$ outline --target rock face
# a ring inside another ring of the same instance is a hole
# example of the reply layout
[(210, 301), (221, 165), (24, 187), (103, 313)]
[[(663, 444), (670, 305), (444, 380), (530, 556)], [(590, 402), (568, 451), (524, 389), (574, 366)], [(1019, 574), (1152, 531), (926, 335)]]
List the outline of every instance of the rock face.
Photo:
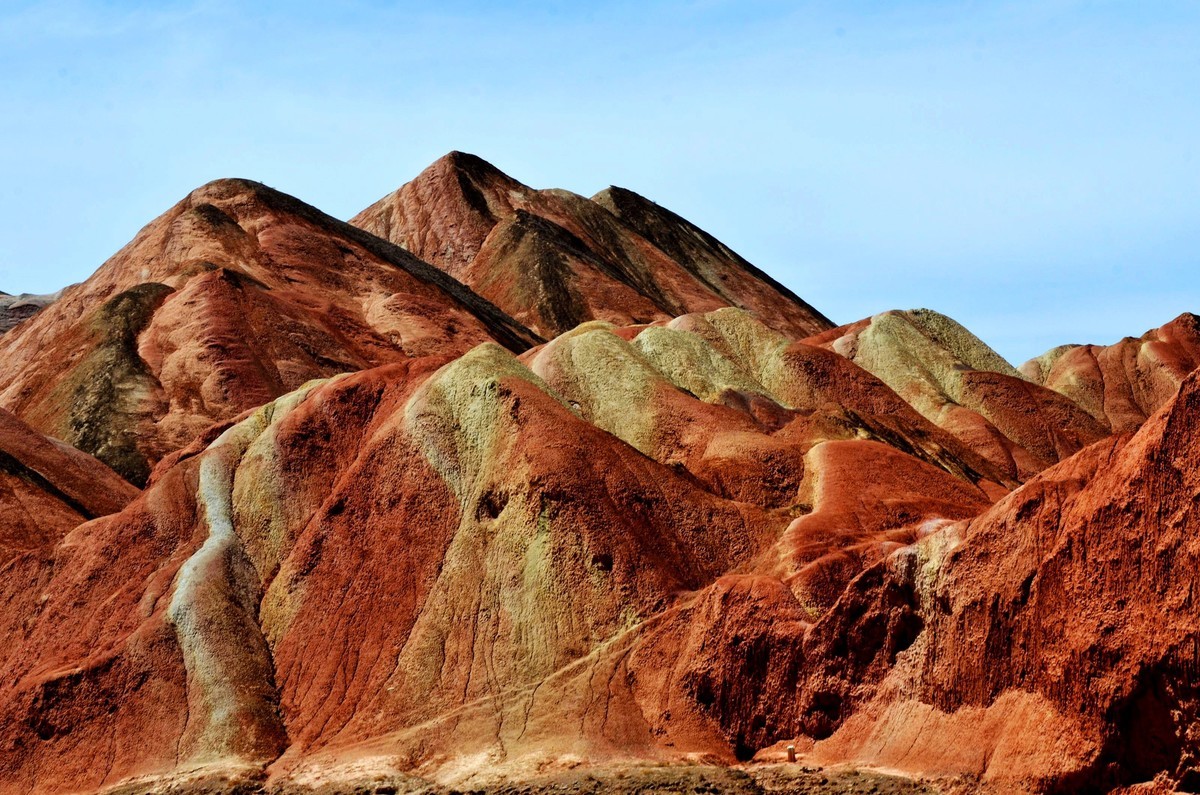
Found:
[(7, 411), (0, 410), (0, 572), (12, 564), (13, 558), (55, 544), (68, 531), (83, 522), (120, 511), (139, 492), (98, 461), (62, 443), (38, 434)]
[(1019, 780), (1032, 788), (1079, 792), (1150, 781), (1163, 772), (1186, 792), (1200, 785), (1200, 607), (1195, 596), (1200, 547), (1195, 530), (1200, 479), (1200, 379), (1187, 377), (1179, 394), (1132, 436), (1107, 440), (1054, 467), (973, 520), (953, 524), (893, 556), (871, 581), (865, 578), (839, 609), (852, 614), (890, 589), (908, 595), (913, 616), (925, 629), (878, 686), (879, 694), (820, 749), (826, 758), (867, 758), (890, 767), (975, 774), (987, 780)]
[(31, 317), (43, 308), (58, 299), (62, 295), (61, 291), (51, 294), (39, 295), (26, 293), (15, 296), (0, 292), (0, 334), (8, 332), (15, 326)]
[[(1018, 372), (953, 320), (929, 311), (889, 312), (835, 330), (710, 236), (632, 193), (612, 188), (592, 200), (526, 188), (464, 155), (449, 156), (359, 219), (439, 266), (258, 184), (227, 179), (201, 188), (151, 225), (95, 275), (0, 340), (2, 399), (31, 424), (0, 408), (0, 793), (298, 793), (486, 790), (595, 774), (594, 787), (706, 788), (698, 771), (747, 764), (746, 791), (830, 785), (780, 773), (818, 765), (867, 766), (934, 780), (894, 791), (1035, 792), (1194, 790), (1200, 783), (1200, 516), (1200, 374), (1187, 375), (1196, 320), (1187, 315), (1117, 353), (1098, 352), (1100, 393), (1063, 364), (1078, 348)], [(103, 462), (42, 434), (55, 431), (146, 486), (140, 492)], [(792, 744), (806, 767), (770, 768)], [(463, 284), (483, 289), (518, 321)]]
[(714, 238), (678, 216), (629, 191), (612, 187), (589, 200), (564, 190), (532, 190), (474, 155), (453, 152), (430, 166), (420, 176), (361, 212), (350, 222), (395, 243), (454, 276), (545, 337), (551, 337), (592, 319), (623, 325), (645, 323), (731, 306), (752, 310), (767, 326), (798, 339), (833, 326), (824, 316)]
[(1111, 346), (1071, 345), (1058, 347), (1020, 366), (1023, 375), (1066, 396), (1115, 433), (1125, 433), (1135, 429), (1175, 395), (1182, 380), (1200, 364), (1200, 318), (1192, 314), (1183, 314), (1164, 326), (1147, 332), (1139, 338), (1127, 338)]
[(40, 430), (96, 455), (134, 483), (143, 483), (154, 463), (216, 421), (230, 419), (316, 378), (434, 353), (461, 353), (489, 339), (519, 351), (538, 341), (533, 334), (446, 275), (393, 246), (265, 186), (241, 180), (221, 180), (198, 189), (146, 228), (84, 283), (68, 289), (60, 300), (0, 339), (0, 403)]

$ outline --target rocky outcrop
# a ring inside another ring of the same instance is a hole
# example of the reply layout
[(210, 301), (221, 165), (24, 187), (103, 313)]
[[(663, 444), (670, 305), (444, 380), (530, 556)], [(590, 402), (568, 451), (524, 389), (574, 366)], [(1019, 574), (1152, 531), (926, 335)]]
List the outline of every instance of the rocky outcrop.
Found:
[(625, 189), (609, 188), (590, 200), (564, 190), (534, 190), (475, 156), (454, 151), (431, 165), (418, 177), (359, 213), (351, 223), (396, 243), (441, 268), (547, 338), (569, 331), (580, 323), (598, 319), (620, 325), (647, 323), (728, 306), (749, 309), (770, 327), (797, 339), (829, 328), (833, 324), (803, 300), (694, 225)]
[[(1200, 616), (1195, 593), (1199, 552), (1195, 495), (1200, 492), (1200, 379), (1186, 378), (1179, 394), (1132, 436), (1105, 440), (1049, 470), (975, 519), (947, 526), (895, 554), (849, 591), (834, 613), (855, 616), (889, 590), (906, 595), (912, 617), (924, 629), (892, 668), (878, 667), (877, 684), (845, 682), (846, 692), (876, 690), (876, 697), (859, 707), (831, 739), (817, 745), (816, 759), (865, 760), (895, 768), (974, 776), (983, 781), (1040, 791), (1096, 791), (1165, 779), (1187, 792), (1200, 783), (1200, 656)], [(832, 619), (828, 635), (842, 632)]]
[(42, 295), (23, 293), (15, 296), (0, 292), (0, 334), (6, 333), (20, 323), (28, 319), (46, 306), (52, 303), (60, 297), (62, 290), (55, 293)]

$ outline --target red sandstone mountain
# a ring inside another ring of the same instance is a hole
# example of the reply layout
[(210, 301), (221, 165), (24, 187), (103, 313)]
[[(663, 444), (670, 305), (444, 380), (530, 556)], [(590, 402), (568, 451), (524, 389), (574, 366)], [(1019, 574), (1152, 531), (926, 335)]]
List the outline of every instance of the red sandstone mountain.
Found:
[[(0, 340), (5, 400), (25, 416), (145, 478), (141, 494), (97, 461), (0, 413), (0, 556), (0, 793), (509, 791), (564, 786), (639, 789), (646, 764), (673, 764), (655, 777), (747, 763), (744, 791), (842, 791), (780, 761), (793, 743), (806, 766), (847, 764), (929, 778), (924, 792), (1061, 792), (1130, 786), (1195, 788), (1200, 762), (1200, 616), (1197, 611), (1200, 380), (1188, 376), (1188, 315), (1109, 360), (1155, 364), (1103, 372), (1104, 393), (1129, 391), (1151, 416), (1135, 434), (1108, 435), (1119, 402), (1081, 405), (1061, 377), (1033, 384), (955, 322), (929, 311), (889, 312), (836, 330), (704, 232), (633, 194), (613, 188), (592, 200), (522, 187), (475, 159), (452, 154), (368, 213), (383, 231), (449, 275), (384, 241), (256, 184), (228, 180), (205, 186), (151, 225), (89, 280)], [(551, 338), (542, 341), (451, 276), (474, 286)]]
[(1024, 479), (1107, 435), (1109, 430), (1073, 401), (1021, 378), (1019, 372), (954, 320), (927, 309), (908, 312), (891, 311), (822, 334), (808, 341), (841, 353), (883, 380), (925, 417), (950, 432), (998, 468), (1008, 479)]
[(454, 151), (431, 165), (420, 176), (361, 212), (350, 222), (397, 244), (446, 271), (548, 339), (593, 318), (622, 325), (643, 323), (730, 306), (749, 309), (776, 330), (797, 339), (829, 328), (833, 324), (804, 301), (711, 236), (680, 217), (627, 190), (611, 187), (589, 200), (564, 190), (533, 190), (475, 156)]
[(1069, 345), (1058, 347), (1022, 365), (1021, 372), (1030, 380), (1048, 387), (1066, 396), (1116, 433), (1128, 432), (1135, 429), (1175, 394), (1182, 380), (1200, 364), (1200, 317), (1185, 313), (1164, 326), (1147, 332), (1139, 338), (1127, 338), (1111, 346)]
[(421, 355), (461, 353), (489, 339), (519, 351), (538, 341), (534, 335), (446, 275), (393, 246), (265, 186), (242, 180), (221, 180), (198, 189), (153, 222), (85, 282), (67, 289), (61, 299), (0, 339), (0, 404), (37, 428), (99, 457), (133, 482), (141, 484), (155, 462), (216, 421), (231, 419), (313, 379)]

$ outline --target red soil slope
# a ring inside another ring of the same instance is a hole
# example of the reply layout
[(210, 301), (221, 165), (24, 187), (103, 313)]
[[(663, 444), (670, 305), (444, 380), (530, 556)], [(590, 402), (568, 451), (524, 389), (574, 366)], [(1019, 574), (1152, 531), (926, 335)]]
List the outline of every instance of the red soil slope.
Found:
[(968, 445), (1010, 479), (1023, 480), (1107, 435), (1108, 429), (1071, 400), (1051, 390), (1030, 383), (985, 344), (953, 320), (927, 309), (908, 312), (892, 311), (812, 337), (808, 342), (839, 352), (883, 380), (920, 413)]
[(138, 491), (98, 461), (66, 445), (37, 433), (8, 412), (0, 409), (0, 571), (10, 564), (13, 557), (57, 542), (69, 530), (87, 520), (118, 512), (137, 495)]
[[(821, 400), (784, 407), (762, 387), (759, 397), (708, 403), (675, 387), (653, 363), (704, 349), (702, 338), (682, 330), (646, 329), (630, 343), (604, 329), (576, 332), (571, 368), (553, 346), (529, 353), (533, 371), (494, 344), (456, 359), (409, 360), (303, 388), (161, 463), (145, 495), (120, 514), (80, 526), (55, 550), (56, 565), (43, 571), (45, 604), (19, 637), (24, 653), (0, 671), (0, 765), (10, 791), (95, 789), (136, 775), (183, 776), (199, 768), (254, 772), (271, 762), (274, 780), (298, 782), (312, 775), (354, 777), (354, 761), (369, 753), (395, 775), (416, 771), (447, 780), (482, 772), (462, 748), (476, 749), (514, 775), (565, 753), (602, 759), (687, 759), (698, 753), (733, 761), (796, 730), (795, 716), (757, 718), (798, 663), (761, 667), (730, 637), (745, 632), (747, 652), (775, 637), (795, 644), (857, 571), (916, 538), (927, 523), (973, 515), (990, 502), (925, 422), (893, 420), (889, 434), (931, 460), (927, 463), (873, 440), (870, 416), (814, 413), (866, 374), (830, 379)], [(633, 360), (642, 362), (647, 416), (676, 415), (623, 431), (653, 457), (602, 428), (625, 398), (590, 378), (628, 377)], [(762, 468), (777, 454), (787, 489), (754, 489), (714, 477), (700, 448)], [(746, 341), (752, 320), (719, 314), (690, 320)], [(692, 373), (715, 384), (737, 368), (711, 350), (712, 365)], [(605, 370), (617, 353), (632, 360), (621, 373)], [(858, 369), (830, 355), (830, 371)], [(866, 408), (851, 389), (841, 399)], [(761, 374), (773, 367), (764, 349)]]
[(95, 455), (135, 483), (143, 483), (154, 461), (187, 443), (212, 422), (237, 416), (313, 379), (420, 355), (462, 353), (482, 341), (495, 340), (519, 352), (538, 338), (443, 273), (391, 245), (258, 183), (227, 179), (201, 187), (149, 225), (84, 283), (68, 289), (62, 298), (0, 339), (0, 403), (39, 429)]
[(1174, 396), (1182, 380), (1200, 364), (1200, 318), (1192, 314), (1183, 314), (1164, 326), (1147, 332), (1139, 338), (1127, 338), (1111, 346), (1088, 345), (1059, 347), (1022, 365), (1021, 373), (1031, 380), (1063, 394), (1117, 434), (1132, 431)]
[(351, 222), (397, 244), (440, 267), (548, 339), (593, 318), (621, 325), (650, 322), (731, 305), (751, 310), (769, 326), (797, 339), (829, 328), (833, 324), (804, 301), (689, 222), (629, 191), (612, 187), (590, 200), (563, 190), (532, 190), (474, 155), (453, 152), (431, 165), (418, 177), (359, 213)]

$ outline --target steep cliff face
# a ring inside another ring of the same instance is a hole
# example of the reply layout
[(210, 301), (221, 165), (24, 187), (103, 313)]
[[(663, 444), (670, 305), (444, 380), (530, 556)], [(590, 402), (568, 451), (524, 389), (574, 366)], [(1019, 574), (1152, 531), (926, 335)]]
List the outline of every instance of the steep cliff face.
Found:
[(52, 303), (60, 297), (61, 291), (55, 293), (42, 295), (30, 294), (10, 295), (0, 291), (0, 334), (6, 333), (17, 325), (31, 317), (43, 308)]
[[(1200, 616), (1195, 591), (1200, 551), (1196, 495), (1200, 493), (1200, 380), (1187, 377), (1179, 393), (1134, 435), (1104, 440), (1049, 470), (974, 519), (949, 526), (893, 556), (852, 588), (834, 612), (852, 617), (890, 592), (903, 594), (923, 631), (893, 669), (877, 669), (875, 698), (859, 709), (829, 741), (818, 745), (817, 759), (863, 759), (898, 768), (967, 775), (1029, 789), (1061, 791), (1100, 790), (1166, 777), (1188, 792), (1200, 783)], [(842, 628), (832, 625), (826, 633), (835, 638)]]
[(201, 187), (151, 224), (85, 282), (68, 289), (62, 299), (0, 339), (0, 403), (37, 428), (96, 455), (134, 483), (143, 483), (154, 463), (216, 421), (232, 418), (316, 378), (422, 355), (461, 353), (489, 339), (520, 351), (539, 339), (440, 271), (389, 244), (258, 183), (226, 179)]
[(1062, 345), (1021, 366), (1021, 372), (1029, 379), (1056, 391), (1069, 398), (1115, 433), (1131, 432), (1175, 395), (1182, 380), (1200, 364), (1200, 317), (1186, 312), (1162, 327), (1148, 331), (1139, 338), (1127, 338), (1110, 346), (1088, 345)]
[(830, 328), (833, 324), (804, 301), (695, 226), (631, 192), (613, 187), (590, 200), (563, 190), (536, 190), (520, 183), (474, 155), (453, 152), (431, 165), (418, 177), (361, 212), (350, 222), (401, 246), (445, 270), (548, 339), (586, 321), (601, 320), (620, 325), (654, 322), (685, 314), (732, 306), (751, 310), (767, 325), (796, 339)]

